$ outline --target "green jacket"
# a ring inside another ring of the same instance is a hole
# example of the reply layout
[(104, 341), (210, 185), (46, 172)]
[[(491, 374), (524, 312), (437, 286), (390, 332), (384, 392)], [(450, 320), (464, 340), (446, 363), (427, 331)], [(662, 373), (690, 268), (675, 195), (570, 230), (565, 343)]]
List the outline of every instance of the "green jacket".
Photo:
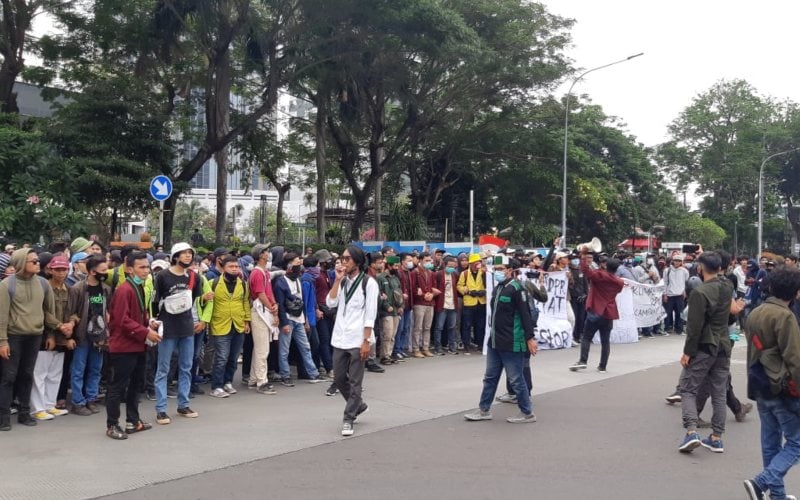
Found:
[[(790, 377), (796, 384), (800, 384), (800, 327), (792, 311), (778, 299), (770, 297), (749, 315), (746, 322), (746, 335), (748, 343), (748, 368), (752, 367), (759, 359), (767, 373), (777, 374), (786, 369)], [(762, 394), (755, 394), (754, 389), (748, 380), (748, 397), (754, 398), (767, 396)]]
[(520, 352), (528, 352), (527, 341), (535, 338), (534, 331), (534, 326), (527, 301), (527, 295), (523, 285), (516, 280), (511, 279), (497, 285), (494, 289), (490, 304), (492, 311), (490, 330), (490, 343), (493, 348), (500, 351)]
[(404, 300), (402, 294), (402, 289), (399, 277), (388, 273), (382, 273), (377, 275), (376, 280), (379, 286), (380, 293), (387, 297), (384, 299), (379, 297), (378, 314), (380, 317), (389, 316), (396, 316), (400, 315), (404, 307)]
[(721, 348), (726, 356), (730, 356), (732, 346), (728, 334), (728, 320), (733, 293), (733, 286), (729, 280), (716, 277), (703, 283), (690, 294), (688, 302), (688, 315), (686, 329), (686, 338), (684, 348), (684, 353), (691, 358), (701, 349), (715, 357)]

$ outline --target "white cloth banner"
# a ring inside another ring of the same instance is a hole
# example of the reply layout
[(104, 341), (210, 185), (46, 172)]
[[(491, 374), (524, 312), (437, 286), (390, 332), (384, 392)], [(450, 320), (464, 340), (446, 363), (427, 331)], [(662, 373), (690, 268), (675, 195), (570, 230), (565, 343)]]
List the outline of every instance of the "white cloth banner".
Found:
[[(566, 272), (557, 272), (547, 273), (545, 280), (545, 285), (548, 295), (548, 301), (544, 303), (536, 301), (536, 305), (539, 312), (538, 323), (535, 332), (539, 349), (560, 349), (572, 346), (572, 325), (568, 320), (568, 310), (571, 306), (567, 298), (567, 292), (568, 286)], [(494, 284), (491, 278), (491, 272), (487, 271), (486, 287), (487, 291), (487, 319), (486, 334), (483, 351), (485, 355), (491, 334), (491, 297), (493, 292)], [(524, 268), (517, 279), (524, 285), (527, 280)], [(535, 281), (538, 287), (538, 277)]]
[[(544, 282), (548, 297), (547, 302), (543, 303), (536, 301), (536, 306), (539, 311), (539, 315), (535, 332), (539, 349), (559, 349), (572, 347), (572, 324), (568, 319), (568, 312), (572, 305), (567, 298), (568, 282), (565, 271), (547, 273)], [(523, 274), (522, 280), (528, 279)], [(538, 287), (538, 279), (535, 281)]]
[(662, 282), (656, 285), (649, 285), (631, 282), (629, 282), (633, 296), (633, 311), (637, 327), (642, 328), (650, 327), (658, 324), (663, 320), (666, 315), (663, 305), (662, 298), (665, 290), (665, 286)]
[[(663, 282), (656, 285), (641, 284), (627, 279), (623, 279), (626, 285), (616, 298), (617, 307), (619, 312), (620, 318), (614, 322), (610, 337), (610, 343), (631, 343), (638, 342), (638, 329), (649, 327), (659, 324), (666, 314), (662, 304), (662, 296), (665, 288)], [(593, 343), (599, 343), (599, 334), (594, 334)]]
[[(613, 321), (613, 326), (610, 335), (610, 342), (613, 344), (632, 343), (638, 342), (638, 332), (634, 314), (633, 300), (633, 293), (631, 287), (625, 286), (621, 292), (616, 296), (616, 301), (619, 314), (619, 319)], [(593, 342), (599, 344), (599, 333), (594, 335)], [(623, 279), (626, 283), (633, 283), (628, 280)]]

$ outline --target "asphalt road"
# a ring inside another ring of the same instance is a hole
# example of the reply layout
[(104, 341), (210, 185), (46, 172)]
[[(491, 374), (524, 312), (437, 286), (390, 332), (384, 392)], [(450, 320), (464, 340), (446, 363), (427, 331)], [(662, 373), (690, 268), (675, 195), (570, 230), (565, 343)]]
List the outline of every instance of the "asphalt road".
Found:
[[(718, 455), (699, 448), (689, 457), (676, 452), (683, 433), (679, 407), (666, 405), (663, 398), (675, 387), (682, 338), (672, 337), (613, 347), (608, 373), (567, 371), (577, 355), (576, 349), (539, 353), (534, 362), (536, 424), (506, 424), (505, 417), (517, 411), (515, 405), (495, 405), (493, 422), (465, 422), (461, 415), (477, 405), (484, 360), (479, 356), (460, 356), (410, 361), (379, 375), (367, 374), (365, 397), (372, 410), (360, 418), (353, 438), (339, 436), (343, 399), (323, 396), (324, 385), (301, 384), (292, 389), (280, 388), (278, 396), (264, 396), (246, 390), (223, 401), (201, 396), (191, 402), (201, 416), (197, 419), (173, 419), (173, 423), (117, 443), (103, 436), (104, 414), (88, 417), (65, 416), (32, 429), (18, 427), (0, 437), (0, 498), (89, 498), (93, 497), (186, 499), (247, 498), (315, 499), (359, 498), (469, 499), (473, 498), (604, 499), (746, 498), (740, 482), (758, 471), (760, 460), (757, 415), (740, 424), (729, 415), (724, 454)], [(734, 350), (734, 387), (744, 396), (744, 348)], [(800, 492), (796, 472), (788, 475), (789, 492)], [(151, 418), (151, 402), (142, 403), (143, 416)], [(589, 365), (597, 361), (595, 348)]]
[[(664, 499), (689, 498), (721, 499), (746, 498), (741, 481), (756, 472), (760, 461), (757, 416), (739, 424), (729, 415), (724, 454), (718, 455), (701, 448), (687, 456), (676, 451), (683, 434), (679, 407), (665, 404), (663, 397), (674, 384), (679, 371), (677, 363), (536, 396), (535, 404), (538, 423), (521, 425), (506, 424), (505, 417), (517, 411), (514, 405), (496, 405), (492, 422), (464, 422), (462, 412), (370, 434), (370, 414), (366, 414), (356, 426), (361, 436), (141, 489), (114, 498), (255, 498), (264, 496), (286, 499), (324, 498), (329, 499), (472, 499), (528, 498), (545, 499)], [(737, 352), (735, 385), (744, 393), (742, 350)], [(789, 491), (800, 491), (797, 474), (789, 474)]]

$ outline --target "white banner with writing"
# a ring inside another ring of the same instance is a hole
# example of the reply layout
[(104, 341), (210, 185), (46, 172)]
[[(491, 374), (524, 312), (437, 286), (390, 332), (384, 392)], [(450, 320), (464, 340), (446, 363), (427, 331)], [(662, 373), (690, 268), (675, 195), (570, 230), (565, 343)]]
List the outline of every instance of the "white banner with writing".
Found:
[[(651, 285), (643, 284), (629, 280), (623, 279), (626, 285), (616, 299), (620, 318), (614, 322), (610, 337), (610, 343), (631, 343), (638, 342), (638, 329), (654, 326), (659, 323), (666, 316), (662, 303), (662, 295), (664, 291), (664, 284)], [(595, 334), (593, 341), (599, 344), (599, 334)]]
[[(537, 301), (536, 304), (539, 314), (536, 331), (537, 342), (540, 349), (557, 349), (568, 348), (572, 346), (572, 324), (568, 319), (568, 311), (572, 306), (567, 298), (568, 284), (566, 271), (546, 273), (544, 283), (548, 297), (547, 302), (543, 303)], [(535, 281), (538, 287), (538, 278)], [(523, 272), (523, 280), (526, 279)]]
[[(539, 349), (560, 349), (572, 346), (572, 324), (568, 319), (568, 310), (571, 306), (567, 298), (568, 281), (564, 271), (547, 273), (545, 279), (544, 284), (548, 294), (547, 303), (535, 302), (539, 313), (537, 325), (535, 332)], [(487, 305), (487, 315), (486, 340), (484, 344), (484, 355), (491, 330), (491, 307)], [(487, 294), (490, 298), (493, 290), (493, 284), (491, 279), (487, 279)], [(518, 280), (524, 284), (528, 279), (523, 268)], [(538, 284), (538, 277), (534, 281)]]

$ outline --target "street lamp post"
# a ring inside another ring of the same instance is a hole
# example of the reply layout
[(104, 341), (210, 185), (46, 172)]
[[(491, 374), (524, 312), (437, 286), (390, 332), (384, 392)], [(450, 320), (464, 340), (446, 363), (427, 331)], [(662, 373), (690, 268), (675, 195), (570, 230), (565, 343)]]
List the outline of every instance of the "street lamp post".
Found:
[(767, 157), (763, 160), (759, 170), (758, 197), (758, 208), (757, 247), (758, 245), (757, 252), (759, 261), (762, 253), (763, 225), (763, 197), (764, 193), (763, 186), (763, 174), (766, 163), (773, 158), (779, 156), (800, 150), (800, 148), (795, 148), (788, 150), (773, 154)]
[(564, 132), (563, 170), (562, 203), (561, 246), (566, 247), (566, 240), (567, 188), (567, 176), (568, 130), (569, 106), (571, 93), (576, 83), (592, 72), (625, 62), (644, 54), (642, 52), (617, 61), (590, 69), (584, 72), (574, 79), (570, 87), (566, 96), (566, 104)]

